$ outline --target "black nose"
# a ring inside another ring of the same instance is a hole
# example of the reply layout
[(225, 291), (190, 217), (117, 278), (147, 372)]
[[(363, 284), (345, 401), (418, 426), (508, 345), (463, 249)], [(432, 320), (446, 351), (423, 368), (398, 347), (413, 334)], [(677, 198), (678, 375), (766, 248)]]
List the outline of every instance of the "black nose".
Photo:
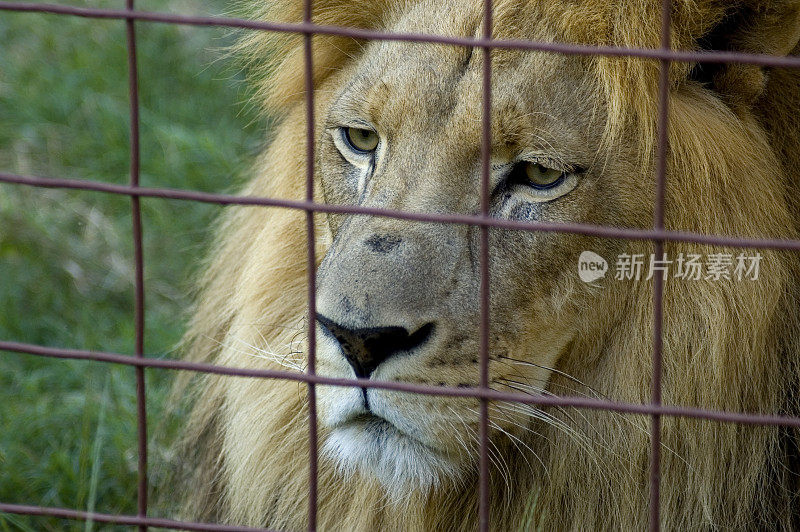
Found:
[(433, 323), (426, 324), (413, 333), (402, 327), (388, 327), (353, 329), (344, 327), (321, 315), (317, 315), (318, 322), (337, 339), (340, 344), (345, 357), (354, 370), (356, 377), (361, 378), (368, 378), (381, 363), (396, 353), (410, 351), (426, 342), (432, 334), (434, 327)]

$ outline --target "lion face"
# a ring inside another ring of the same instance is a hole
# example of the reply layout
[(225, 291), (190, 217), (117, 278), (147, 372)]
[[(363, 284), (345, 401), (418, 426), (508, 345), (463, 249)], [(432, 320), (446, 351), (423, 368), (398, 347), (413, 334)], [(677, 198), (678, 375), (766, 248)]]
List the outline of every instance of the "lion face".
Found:
[[(474, 388), (479, 383), (479, 228), (462, 225), (418, 223), (389, 218), (339, 215), (328, 218), (333, 241), (318, 271), (318, 372), (330, 377), (361, 378)], [(368, 45), (362, 59), (342, 76), (326, 115), (317, 164), (327, 202), (416, 212), (478, 214), (479, 210), (481, 123), (482, 51), (461, 48), (391, 42)], [(495, 51), (492, 94), (491, 216), (508, 220), (637, 225), (649, 223), (647, 196), (638, 199), (633, 157), (627, 161), (622, 149), (610, 160), (601, 147), (603, 111), (598, 109), (594, 86), (581, 59), (550, 54)], [(559, 234), (490, 230), (491, 315), (490, 386), (497, 390), (543, 393), (560, 355), (597, 311), (605, 313), (596, 293), (576, 284), (575, 266), (587, 239)], [(407, 394), (384, 390), (323, 387), (320, 392), (321, 422), (331, 430), (323, 448), (345, 470), (375, 475), (391, 490), (405, 485), (426, 486), (457, 477), (474, 464), (478, 424), (478, 401)], [(440, 34), (441, 17), (452, 17), (447, 26), (478, 34), (478, 17), (421, 7), (410, 11), (394, 30)], [(546, 416), (534, 407), (492, 405), (492, 431), (511, 441)], [(610, 256), (616, 243), (594, 244), (592, 250)], [(531, 38), (551, 39), (552, 35), (535, 35)], [(627, 193), (626, 206), (617, 197)]]
[[(320, 530), (475, 530), (478, 526), (478, 400), (318, 385), (319, 442), (310, 441), (308, 387), (297, 379), (238, 379), (211, 374), (197, 381), (180, 460), (187, 462), (186, 513), (195, 519), (299, 531), (308, 527), (309, 455), (319, 449), (317, 525)], [(492, 51), (490, 214), (496, 218), (529, 222), (573, 222), (628, 228), (652, 228), (659, 99), (659, 61), (633, 57), (584, 57), (497, 49)], [(478, 214), (481, 173), (483, 51), (430, 44), (359, 42), (329, 35), (313, 36), (317, 200), (424, 213)], [(474, 387), (479, 383), (480, 229), (463, 225), (410, 222), (387, 217), (316, 214), (315, 238), (321, 254), (317, 278), (317, 371), (324, 376)], [(612, 261), (622, 253), (650, 256), (653, 243), (557, 233), (489, 230), (490, 284), (489, 385), (495, 390), (591, 397), (640, 404), (652, 400), (654, 317), (652, 280), (581, 282), (577, 267), (584, 250)], [(757, 238), (797, 238), (799, 227), (800, 71), (740, 64), (709, 65), (678, 62), (670, 64), (664, 217), (667, 230)], [(492, 402), (490, 406), (490, 522), (497, 530), (640, 530), (648, 526), (650, 418), (593, 409)], [(797, 416), (800, 384), (800, 271), (796, 254), (763, 248), (759, 280), (666, 278), (662, 294), (662, 397), (665, 405)], [(186, 342), (189, 360), (235, 367), (303, 371), (307, 309), (307, 238), (303, 211), (240, 206), (225, 213)], [(789, 429), (666, 416), (661, 417), (661, 526), (666, 529), (797, 529), (798, 435)], [(252, 196), (303, 198), (306, 162), (303, 39), (258, 32), (240, 47), (254, 62), (260, 103), (283, 116), (245, 191)], [(493, 37), (651, 49), (660, 46), (661, 0), (590, 0), (579, 2), (495, 0)], [(673, 47), (800, 55), (800, 0), (672, 0)], [(471, 0), (313, 0), (316, 24), (440, 35), (481, 36), (482, 3)], [(253, 4), (253, 17), (298, 22), (304, 14), (300, 0), (278, 0)], [(743, 249), (707, 245), (699, 241), (664, 243), (667, 254), (741, 253)]]

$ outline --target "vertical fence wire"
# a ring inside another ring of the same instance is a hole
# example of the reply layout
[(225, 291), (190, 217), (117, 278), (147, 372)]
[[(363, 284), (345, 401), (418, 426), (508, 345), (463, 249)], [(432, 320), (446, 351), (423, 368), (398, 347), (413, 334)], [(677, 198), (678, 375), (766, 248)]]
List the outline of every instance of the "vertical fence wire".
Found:
[[(671, 63), (669, 59), (661, 59), (659, 66), (656, 178), (653, 224), (655, 230), (664, 230), (665, 195), (668, 151), (669, 86), (669, 71)], [(663, 275), (659, 273), (653, 277), (653, 338), (651, 400), (653, 406), (662, 406), (662, 359), (663, 337)], [(651, 450), (649, 480), (650, 488), (650, 508), (649, 523), (651, 532), (660, 531), (660, 486), (661, 464), (661, 415), (656, 413), (651, 416)], [(661, 49), (667, 52), (671, 49), (671, 8), (669, 0), (661, 0)], [(664, 239), (655, 239), (654, 244), (654, 260), (662, 260), (664, 251)]]
[[(311, 203), (314, 199), (315, 125), (312, 32), (307, 31), (303, 34), (304, 40), (304, 61), (306, 120), (306, 201)], [(314, 208), (308, 208), (306, 212), (308, 291), (308, 334), (307, 373), (313, 377), (316, 373), (316, 254), (314, 216)], [(309, 490), (308, 529), (313, 532), (317, 527), (318, 499), (318, 447), (316, 389), (314, 382), (308, 382), (309, 443)], [(312, 24), (312, 0), (304, 0), (303, 20), (305, 24)]]
[[(481, 150), (480, 200), (480, 215), (485, 221), (489, 216), (491, 152), (491, 44), (482, 47), (483, 63), (482, 73)], [(489, 388), (490, 306), (489, 237), (489, 227), (483, 223), (479, 228), (480, 244), (479, 250), (480, 256), (480, 292), (479, 296), (480, 316), (480, 387), (483, 391)], [(489, 468), (488, 448), (489, 444), (489, 400), (483, 396), (480, 401), (479, 442), (480, 451), (479, 460), (479, 529), (483, 532), (488, 532), (490, 515)], [(484, 0), (484, 38), (488, 41), (492, 35), (492, 0)]]
[[(130, 127), (130, 184), (132, 188), (139, 188), (140, 166), (140, 147), (138, 77), (135, 28), (134, 18), (126, 17), (126, 33), (129, 87)], [(135, 336), (134, 354), (138, 357), (144, 357), (145, 300), (144, 287), (144, 267), (140, 197), (131, 195), (132, 230), (134, 254), (135, 300), (134, 304)], [(146, 518), (148, 500), (146, 392), (144, 367), (138, 365), (135, 369), (137, 414), (137, 452), (138, 456), (137, 515), (141, 518)], [(134, 11), (134, 0), (126, 0), (126, 8), (130, 11)], [(139, 532), (146, 532), (147, 526), (142, 524), (138, 526)]]

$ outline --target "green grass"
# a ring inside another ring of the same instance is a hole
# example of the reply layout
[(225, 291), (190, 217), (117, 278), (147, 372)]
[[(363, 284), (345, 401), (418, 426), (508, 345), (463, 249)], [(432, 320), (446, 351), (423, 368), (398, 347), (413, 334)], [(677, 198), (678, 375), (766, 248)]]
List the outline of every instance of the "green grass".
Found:
[[(0, 184), (0, 339), (56, 346), (127, 353), (133, 350), (133, 272), (129, 198), (90, 192), (39, 189)], [(0, 27), (0, 172), (124, 183), (129, 179), (127, 71), (124, 22), (1, 12)], [(81, 361), (63, 361), (0, 351), (0, 501), (119, 513), (136, 512), (136, 406), (133, 368)], [(142, 185), (230, 192), (259, 148), (264, 126), (249, 113), (239, 74), (220, 50), (233, 42), (228, 30), (139, 23), (137, 27), (141, 91)], [(146, 350), (150, 356), (170, 356), (183, 331), (192, 279), (219, 206), (144, 198), (143, 211), (147, 313)], [(167, 417), (165, 400), (173, 374), (147, 370), (152, 485), (164, 475), (157, 461), (178, 422)], [(0, 514), (0, 530), (89, 530), (111, 528), (87, 523)], [(141, 0), (140, 9), (190, 13), (222, 13), (228, 6), (218, 0), (198, 4), (165, 0)], [(70, 4), (121, 7), (123, 2), (70, 0)]]

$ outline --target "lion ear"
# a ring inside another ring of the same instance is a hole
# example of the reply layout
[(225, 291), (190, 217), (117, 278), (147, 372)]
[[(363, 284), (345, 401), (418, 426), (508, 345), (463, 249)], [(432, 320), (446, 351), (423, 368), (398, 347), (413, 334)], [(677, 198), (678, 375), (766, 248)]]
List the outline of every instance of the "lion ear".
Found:
[[(695, 41), (700, 48), (706, 50), (717, 50), (783, 56), (800, 52), (800, 0), (745, 0), (731, 3), (720, 22)], [(733, 108), (753, 105), (763, 92), (767, 84), (769, 69), (756, 65), (732, 64), (697, 64), (691, 77), (715, 89)]]

